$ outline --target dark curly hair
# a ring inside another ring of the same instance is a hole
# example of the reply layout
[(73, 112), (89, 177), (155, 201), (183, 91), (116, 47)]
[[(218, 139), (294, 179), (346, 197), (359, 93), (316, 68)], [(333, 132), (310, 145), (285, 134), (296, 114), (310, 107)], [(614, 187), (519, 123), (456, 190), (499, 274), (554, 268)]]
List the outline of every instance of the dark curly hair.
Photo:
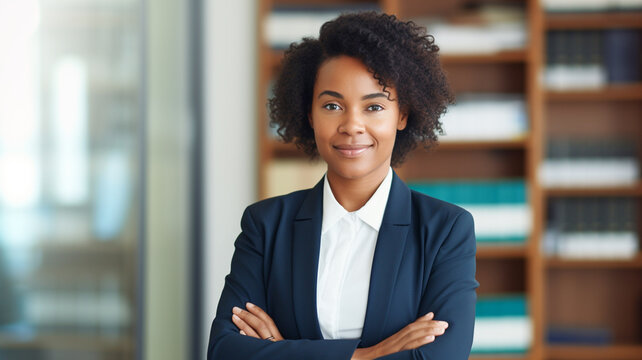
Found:
[(402, 163), (407, 153), (422, 143), (427, 149), (437, 142), (437, 133), (443, 133), (439, 119), (454, 98), (438, 59), (438, 46), (434, 44), (434, 38), (423, 28), (410, 21), (400, 21), (393, 15), (370, 11), (344, 14), (333, 20), (327, 22), (321, 27), (319, 39), (304, 38), (302, 42), (291, 44), (282, 61), (282, 68), (274, 87), (274, 95), (268, 102), (270, 117), (270, 125), (276, 127), (279, 135), (286, 142), (294, 142), (296, 146), (313, 157), (318, 155), (313, 130), (308, 121), (308, 115), (311, 109), (314, 86), (318, 69), (325, 60), (340, 55), (344, 55), (360, 59), (387, 93), (386, 87), (396, 88), (400, 110), (408, 112), (407, 127), (397, 133), (390, 165), (396, 166)]

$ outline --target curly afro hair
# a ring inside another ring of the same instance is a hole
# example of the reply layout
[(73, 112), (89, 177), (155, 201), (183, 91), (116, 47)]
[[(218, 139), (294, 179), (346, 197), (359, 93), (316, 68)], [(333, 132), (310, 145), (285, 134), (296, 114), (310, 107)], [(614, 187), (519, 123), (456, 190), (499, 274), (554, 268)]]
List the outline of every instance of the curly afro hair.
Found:
[(313, 130), (307, 120), (311, 108), (314, 86), (318, 69), (325, 60), (342, 55), (353, 57), (361, 60), (388, 94), (387, 87), (396, 89), (400, 110), (408, 113), (407, 127), (397, 133), (391, 161), (392, 166), (400, 165), (409, 151), (421, 144), (428, 148), (437, 143), (437, 135), (443, 133), (439, 119), (453, 101), (453, 96), (438, 58), (438, 48), (432, 36), (427, 34), (425, 29), (410, 21), (406, 22), (398, 20), (395, 16), (376, 12), (346, 13), (321, 26), (319, 39), (305, 38), (299, 43), (291, 44), (283, 59), (281, 72), (274, 85), (274, 95), (268, 102), (271, 126), (276, 127), (281, 138), (286, 142), (293, 142), (310, 156), (318, 156)]

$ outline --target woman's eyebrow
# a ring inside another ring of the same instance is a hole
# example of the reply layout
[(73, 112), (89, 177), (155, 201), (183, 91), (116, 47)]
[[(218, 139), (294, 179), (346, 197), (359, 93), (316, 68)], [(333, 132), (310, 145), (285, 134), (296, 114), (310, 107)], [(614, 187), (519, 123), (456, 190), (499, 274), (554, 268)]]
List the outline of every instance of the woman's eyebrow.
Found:
[(388, 97), (386, 94), (382, 93), (374, 93), (366, 95), (361, 98), (362, 100), (366, 100), (374, 98), (383, 97), (387, 99)]
[[(343, 95), (337, 92), (328, 90), (325, 90), (318, 95), (318, 99), (319, 98), (323, 95), (327, 95), (342, 99), (344, 98)], [(369, 94), (362, 97), (361, 100), (366, 100), (380, 97), (387, 98), (389, 97), (386, 94), (382, 93), (371, 93), (373, 94)]]
[(323, 94), (328, 95), (341, 99), (345, 98), (339, 93), (334, 91), (326, 90), (322, 92), (318, 95), (318, 97), (319, 99)]

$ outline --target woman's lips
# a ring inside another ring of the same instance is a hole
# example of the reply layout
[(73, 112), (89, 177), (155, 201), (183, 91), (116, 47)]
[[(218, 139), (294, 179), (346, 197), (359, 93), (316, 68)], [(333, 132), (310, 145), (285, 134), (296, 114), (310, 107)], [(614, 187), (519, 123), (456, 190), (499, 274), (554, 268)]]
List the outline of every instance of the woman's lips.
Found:
[(334, 148), (342, 155), (346, 157), (356, 157), (360, 155), (370, 148), (372, 146), (370, 145), (335, 145)]

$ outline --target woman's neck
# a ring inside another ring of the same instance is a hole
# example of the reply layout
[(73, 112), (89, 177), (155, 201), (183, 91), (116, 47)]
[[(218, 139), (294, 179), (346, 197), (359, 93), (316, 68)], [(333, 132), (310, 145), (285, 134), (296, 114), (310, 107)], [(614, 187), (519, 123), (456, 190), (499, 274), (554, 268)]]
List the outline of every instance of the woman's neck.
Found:
[(382, 167), (363, 177), (356, 179), (351, 179), (343, 177), (329, 170), (327, 173), (328, 180), (333, 194), (338, 203), (349, 212), (355, 211), (364, 206), (376, 191), (385, 178), (388, 173), (389, 165)]

